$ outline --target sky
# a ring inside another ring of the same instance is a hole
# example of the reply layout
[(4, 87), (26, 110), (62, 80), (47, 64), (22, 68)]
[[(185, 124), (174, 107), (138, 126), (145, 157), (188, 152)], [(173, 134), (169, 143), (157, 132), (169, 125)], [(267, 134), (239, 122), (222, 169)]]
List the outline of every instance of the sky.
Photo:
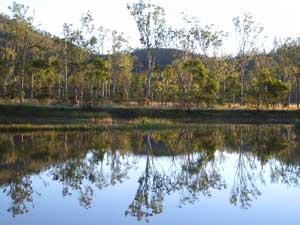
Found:
[[(185, 14), (199, 18), (202, 25), (209, 24), (214, 24), (216, 29), (231, 33), (231, 36), (225, 41), (224, 52), (231, 54), (235, 52), (236, 48), (234, 30), (232, 18), (239, 16), (246, 12), (252, 13), (254, 17), (264, 28), (264, 32), (262, 36), (269, 36), (260, 45), (268, 50), (271, 48), (274, 37), (284, 38), (287, 37), (295, 37), (300, 36), (300, 15), (299, 11), (300, 5), (300, 0), (183, 0), (153, 0), (154, 3), (165, 8), (167, 17), (168, 24), (174, 27), (181, 23), (181, 12), (185, 12)], [(62, 27), (64, 23), (78, 24), (80, 16), (89, 10), (92, 12), (96, 26), (102, 26), (125, 33), (130, 42), (130, 45), (135, 48), (140, 47), (138, 39), (139, 35), (134, 21), (130, 15), (126, 7), (127, 3), (135, 2), (132, 0), (86, 0), (82, 1), (78, 0), (14, 0), (17, 2), (29, 6), (34, 12), (35, 20), (35, 24), (38, 24), (40, 29), (47, 31), (58, 36), (62, 36)], [(9, 14), (8, 6), (12, 5), (13, 0), (0, 0), (0, 12)]]

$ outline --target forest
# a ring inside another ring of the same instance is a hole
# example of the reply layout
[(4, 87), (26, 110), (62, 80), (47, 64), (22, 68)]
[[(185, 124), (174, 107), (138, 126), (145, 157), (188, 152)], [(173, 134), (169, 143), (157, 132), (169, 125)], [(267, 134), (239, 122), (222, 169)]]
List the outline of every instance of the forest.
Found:
[[(9, 8), (11, 12), (9, 16), (4, 14), (0, 14), (0, 102), (23, 102), (93, 106), (110, 103), (141, 106), (148, 105), (167, 106), (187, 108), (210, 108), (218, 106), (227, 107), (244, 107), (258, 109), (267, 109), (299, 107), (300, 51), (300, 38), (275, 39), (273, 49), (268, 51), (259, 46), (259, 41), (263, 36), (263, 28), (249, 12), (232, 19), (236, 34), (229, 34), (225, 31), (218, 30), (212, 25), (201, 25), (197, 18), (182, 14), (182, 27), (169, 27), (164, 8), (141, 0), (127, 6), (128, 11), (140, 34), (141, 49), (132, 49), (124, 33), (96, 25), (90, 10), (79, 18), (80, 26), (65, 23), (62, 28), (63, 34), (61, 38), (34, 27), (34, 20), (29, 7), (15, 2)], [(233, 55), (224, 54), (221, 48), (229, 35), (235, 35), (237, 52)]]

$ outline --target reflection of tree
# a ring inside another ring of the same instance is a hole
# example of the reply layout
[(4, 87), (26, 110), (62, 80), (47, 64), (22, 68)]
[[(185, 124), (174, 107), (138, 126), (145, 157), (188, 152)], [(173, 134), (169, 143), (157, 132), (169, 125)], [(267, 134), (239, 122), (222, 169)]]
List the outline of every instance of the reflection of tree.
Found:
[[(33, 204), (35, 191), (32, 184), (32, 176), (47, 171), (51, 178), (63, 185), (62, 195), (67, 196), (75, 193), (79, 195), (79, 203), (86, 208), (91, 207), (95, 191), (121, 183), (128, 178), (130, 169), (135, 166), (137, 157), (145, 157), (146, 162), (144, 171), (138, 181), (138, 188), (135, 196), (126, 213), (140, 220), (144, 219), (148, 220), (152, 215), (163, 213), (164, 201), (168, 195), (178, 194), (180, 198), (179, 207), (199, 200), (203, 196), (211, 197), (214, 190), (220, 190), (226, 187), (222, 171), (222, 166), (225, 161), (227, 153), (237, 156), (234, 180), (230, 198), (231, 203), (245, 209), (250, 207), (252, 201), (256, 199), (261, 193), (258, 189), (259, 185), (267, 180), (273, 183), (279, 183), (300, 188), (300, 142), (300, 138), (288, 126), (235, 126), (202, 125), (197, 128), (160, 131), (142, 132), (135, 131), (131, 132), (118, 131), (102, 132), (72, 132), (68, 133), (52, 132), (13, 134), (0, 134), (0, 187), (11, 200), (11, 205), (8, 210), (13, 216), (28, 212), (31, 204)], [(162, 155), (168, 162), (165, 166), (157, 163)]]
[[(286, 185), (295, 187), (300, 188), (300, 168), (299, 164), (300, 160), (300, 134), (298, 129), (292, 134), (290, 127), (288, 129), (287, 135), (288, 147), (278, 155), (276, 160), (272, 160), (269, 164), (270, 170), (270, 177), (272, 183), (281, 183)], [(293, 142), (294, 144), (294, 149), (293, 146)]]
[[(100, 190), (107, 187), (123, 181), (123, 179), (127, 177), (128, 171), (132, 166), (130, 162), (123, 159), (119, 152), (114, 152), (110, 154), (105, 154), (104, 158), (98, 150), (94, 150), (87, 153), (86, 157), (82, 157), (74, 159), (69, 160), (60, 165), (56, 166), (52, 173), (54, 180), (56, 180), (63, 184), (63, 196), (71, 195), (72, 192), (77, 191), (79, 192), (79, 200), (81, 205), (86, 208), (91, 208), (91, 202), (93, 198), (94, 190), (96, 188)], [(105, 167), (103, 159), (107, 161), (105, 163), (110, 167)]]
[(227, 187), (226, 186), (225, 182), (222, 178), (219, 172), (217, 167), (217, 163), (213, 160), (209, 160), (209, 156), (206, 151), (197, 156), (200, 157), (194, 161), (188, 159), (188, 163), (183, 165), (181, 172), (177, 176), (176, 185), (176, 189), (180, 192), (181, 196), (180, 204), (193, 203), (198, 200), (201, 195), (211, 197), (211, 190), (213, 189), (220, 190)]
[[(230, 202), (235, 205), (240, 205), (241, 208), (246, 209), (250, 207), (253, 200), (257, 199), (261, 194), (257, 186), (258, 178), (260, 178), (260, 182), (264, 184), (266, 175), (264, 169), (265, 164), (272, 165), (272, 160), (275, 156), (280, 161), (283, 155), (286, 157), (289, 153), (287, 146), (291, 146), (292, 142), (287, 138), (289, 129), (285, 127), (263, 126), (255, 126), (249, 127), (240, 127), (239, 136), (236, 140), (234, 145), (239, 147), (237, 163), (232, 190), (230, 198)], [(257, 168), (260, 163), (261, 169)], [(288, 162), (286, 158), (284, 162)], [(297, 164), (299, 165), (299, 159)]]
[(33, 196), (34, 192), (31, 185), (32, 182), (28, 176), (25, 176), (25, 177), (17, 179), (8, 185), (4, 185), (3, 190), (11, 199), (12, 200), (11, 205), (8, 209), (7, 211), (11, 213), (14, 216), (27, 213), (29, 211), (28, 208), (28, 204), (33, 204)]
[[(147, 135), (146, 146), (146, 165), (145, 170), (138, 182), (139, 184), (135, 197), (125, 214), (135, 217), (139, 220), (145, 219), (148, 223), (150, 217), (163, 212), (163, 203), (165, 196), (175, 192), (180, 193), (180, 205), (194, 202), (198, 199), (199, 195), (203, 195), (210, 196), (210, 189), (217, 189), (219, 190), (225, 187), (225, 184), (217, 170), (213, 161), (210, 161), (211, 154), (207, 151), (197, 154), (199, 158), (195, 161), (193, 160), (192, 143), (190, 143), (192, 135), (189, 131), (188, 132), (180, 133), (181, 137), (185, 137), (185, 140), (179, 140), (178, 144), (180, 146), (185, 146), (190, 153), (181, 157), (182, 160), (178, 167), (177, 162), (173, 161), (171, 168), (167, 172), (157, 169), (152, 158), (151, 160), (152, 145), (150, 135)], [(185, 143), (180, 143), (182, 141)]]
[[(0, 143), (5, 147), (0, 149), (0, 184), (2, 189), (12, 200), (12, 205), (9, 211), (14, 215), (22, 214), (28, 212), (28, 203), (33, 203), (33, 195), (35, 192), (32, 186), (31, 175), (40, 173), (51, 168), (53, 179), (59, 182), (63, 185), (63, 196), (70, 195), (73, 191), (78, 191), (80, 204), (88, 209), (91, 205), (95, 188), (100, 189), (110, 186), (123, 181), (134, 162), (128, 160), (127, 152), (121, 153), (118, 148), (113, 151), (111, 146), (124, 146), (124, 140), (127, 140), (127, 136), (116, 134), (108, 135), (108, 133), (66, 133), (46, 132), (44, 133), (31, 133), (19, 135), (0, 135)], [(114, 139), (114, 135), (119, 137)]]
[(163, 212), (163, 202), (166, 192), (168, 182), (167, 177), (157, 171), (154, 164), (154, 161), (150, 159), (150, 155), (152, 150), (151, 139), (150, 141), (150, 136), (148, 133), (147, 137), (145, 149), (146, 149), (146, 164), (144, 173), (141, 176), (138, 181), (139, 185), (135, 196), (133, 201), (129, 206), (127, 211), (125, 213), (126, 215), (130, 214), (131, 216), (135, 217), (139, 220), (145, 218), (147, 222), (150, 217), (155, 214), (159, 214)]
[(181, 157), (181, 161), (179, 164), (179, 168), (175, 168), (172, 182), (173, 190), (180, 194), (180, 206), (189, 203), (193, 203), (198, 200), (200, 196), (206, 196), (210, 197), (212, 189), (220, 190), (226, 187), (224, 180), (222, 178), (218, 167), (220, 158), (216, 158), (216, 152), (219, 147), (223, 145), (222, 137), (222, 133), (218, 132), (218, 128), (214, 127), (209, 127), (211, 128), (204, 127), (204, 129), (198, 129), (194, 131), (185, 131), (179, 140), (180, 144), (179, 145), (183, 147), (187, 153)]
[(295, 187), (300, 188), (300, 168), (299, 166), (291, 165), (287, 165), (281, 162), (280, 163), (276, 162), (275, 163), (270, 165), (271, 175), (270, 173), (271, 182), (274, 183), (281, 183), (286, 185)]
[(236, 168), (236, 172), (234, 178), (233, 186), (231, 191), (230, 202), (235, 205), (239, 204), (242, 209), (246, 209), (250, 207), (252, 200), (257, 198), (261, 194), (256, 185), (255, 175), (253, 171), (255, 171), (255, 162), (249, 153), (245, 151), (243, 141), (243, 130), (241, 127), (240, 132), (240, 148), (237, 161)]

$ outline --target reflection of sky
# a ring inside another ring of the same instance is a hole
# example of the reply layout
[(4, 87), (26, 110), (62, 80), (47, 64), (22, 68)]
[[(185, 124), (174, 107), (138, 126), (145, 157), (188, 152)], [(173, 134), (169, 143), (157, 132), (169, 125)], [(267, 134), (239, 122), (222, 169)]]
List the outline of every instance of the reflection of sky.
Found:
[[(263, 194), (254, 200), (250, 208), (246, 210), (242, 210), (238, 207), (234, 206), (229, 203), (229, 198), (234, 177), (238, 158), (237, 154), (221, 154), (217, 152), (216, 157), (217, 168), (226, 182), (227, 186), (226, 190), (219, 191), (215, 190), (211, 191), (213, 197), (200, 196), (199, 200), (194, 204), (187, 204), (179, 209), (179, 194), (172, 194), (166, 197), (164, 203), (164, 210), (162, 214), (153, 216), (150, 220), (151, 224), (223, 224), (298, 224), (297, 220), (298, 212), (300, 208), (299, 204), (300, 190), (295, 188), (289, 188), (285, 185), (279, 184), (270, 184), (270, 175), (269, 164), (264, 166), (264, 175), (266, 183), (263, 186), (257, 179), (256, 183), (258, 188)], [(123, 180), (123, 183), (118, 183), (114, 186), (105, 188), (100, 191), (94, 187), (95, 192), (91, 208), (87, 209), (81, 207), (78, 201), (79, 196), (77, 191), (73, 191), (71, 196), (62, 197), (62, 184), (56, 181), (52, 181), (51, 169), (37, 176), (32, 176), (33, 189), (37, 192), (34, 196), (34, 208), (29, 207), (29, 213), (24, 215), (13, 218), (5, 211), (9, 206), (9, 200), (1, 192), (0, 197), (0, 206), (1, 224), (18, 225), (45, 225), (62, 224), (66, 225), (115, 224), (144, 224), (129, 216), (125, 217), (124, 213), (134, 198), (138, 185), (138, 180), (145, 168), (146, 158), (144, 157), (130, 156), (128, 160), (137, 161), (137, 164), (128, 172), (129, 178)], [(166, 172), (167, 174), (171, 171), (179, 172), (181, 168), (182, 157), (178, 156), (174, 158), (174, 163), (173, 167), (171, 157), (154, 157), (153, 161), (157, 170)], [(257, 169), (250, 171), (258, 176), (261, 168), (259, 164), (255, 163)], [(106, 165), (103, 169), (109, 171), (109, 165)], [(197, 159), (197, 154), (194, 154), (194, 158)], [(211, 166), (208, 164), (207, 169)]]

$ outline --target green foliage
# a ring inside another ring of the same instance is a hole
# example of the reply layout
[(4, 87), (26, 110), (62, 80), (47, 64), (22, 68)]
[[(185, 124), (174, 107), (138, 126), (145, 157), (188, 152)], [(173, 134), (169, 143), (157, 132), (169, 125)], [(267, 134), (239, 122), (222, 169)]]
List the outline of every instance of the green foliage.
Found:
[(192, 59), (185, 63), (183, 68), (191, 75), (192, 79), (192, 86), (191, 90), (189, 94), (190, 98), (190, 102), (191, 101), (199, 103), (204, 103), (208, 106), (212, 105), (216, 102), (218, 90), (218, 84), (214, 77), (212, 77), (209, 73), (209, 72), (198, 58), (194, 58), (196, 59)]
[(172, 102), (177, 101), (179, 92), (177, 83), (176, 79), (176, 75), (172, 67), (171, 66), (167, 66), (162, 72), (158, 71), (155, 73), (153, 81), (154, 85), (154, 95), (155, 99), (157, 99), (163, 104), (168, 102)]
[(225, 78), (224, 86), (225, 84), (225, 94), (224, 92), (227, 102), (232, 103), (234, 104), (236, 100), (240, 95), (241, 91), (241, 86), (239, 78), (237, 75), (230, 75)]
[(144, 88), (145, 76), (142, 74), (135, 74), (132, 76), (131, 83), (130, 94), (130, 98), (135, 101), (140, 103), (141, 102), (144, 100)]
[(249, 85), (247, 92), (247, 95), (248, 101), (255, 104), (257, 109), (259, 109), (263, 105), (272, 105), (273, 107), (282, 100), (283, 96), (287, 94), (289, 89), (287, 84), (275, 78), (273, 78), (269, 70), (265, 68), (263, 68), (258, 75), (254, 77)]

